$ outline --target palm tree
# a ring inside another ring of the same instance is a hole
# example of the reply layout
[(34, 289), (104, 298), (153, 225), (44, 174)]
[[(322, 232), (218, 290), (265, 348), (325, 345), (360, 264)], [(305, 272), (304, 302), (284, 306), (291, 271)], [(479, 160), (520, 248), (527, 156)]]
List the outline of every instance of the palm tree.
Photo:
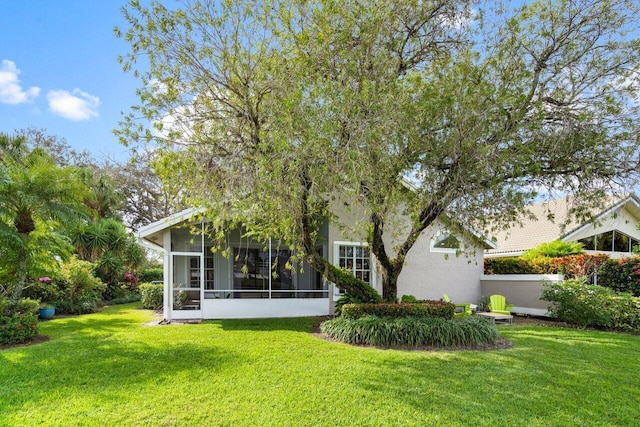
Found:
[(9, 307), (14, 307), (21, 297), (29, 271), (35, 271), (43, 265), (50, 265), (55, 257), (69, 254), (73, 248), (58, 231), (61, 225), (73, 223), (86, 212), (83, 202), (87, 190), (78, 176), (76, 167), (59, 167), (43, 149), (30, 149), (26, 138), (0, 134), (0, 238), (5, 244), (1, 262), (5, 275), (11, 279), (12, 288)]

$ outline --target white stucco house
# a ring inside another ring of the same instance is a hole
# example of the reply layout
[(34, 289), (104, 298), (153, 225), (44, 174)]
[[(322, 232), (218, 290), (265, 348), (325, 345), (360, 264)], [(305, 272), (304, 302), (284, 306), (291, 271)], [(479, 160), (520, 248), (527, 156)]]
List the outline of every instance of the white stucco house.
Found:
[[(275, 239), (264, 242), (245, 237), (240, 229), (228, 230), (225, 234), (226, 241), (222, 250), (212, 251), (213, 243), (211, 237), (199, 231), (205, 229), (202, 220), (194, 220), (202, 210), (189, 209), (141, 228), (136, 235), (145, 246), (163, 252), (164, 268), (164, 319), (179, 319), (261, 318), (270, 317), (320, 316), (333, 313), (335, 300), (341, 296), (339, 290), (323, 280), (322, 276), (305, 263), (286, 268), (292, 250), (277, 244)], [(455, 301), (476, 302), (482, 297), (480, 279), (483, 269), (483, 251), (488, 248), (495, 248), (494, 243), (480, 237), (471, 241), (461, 241), (451, 236), (446, 228), (438, 224), (426, 229), (406, 257), (405, 266), (398, 280), (398, 297), (408, 293), (420, 299), (440, 299), (445, 292)], [(381, 293), (381, 285), (376, 272), (376, 261), (367, 247), (364, 230), (345, 232), (327, 221), (321, 231), (319, 248), (332, 264), (351, 270), (358, 277), (368, 282)], [(344, 223), (359, 224), (365, 217), (340, 204), (334, 212)], [(400, 233), (389, 231), (388, 235), (397, 237)], [(394, 243), (390, 241), (384, 243), (390, 248)], [(467, 253), (459, 256), (460, 249)]]
[(562, 224), (566, 223), (567, 213), (571, 202), (569, 198), (563, 198), (531, 205), (529, 209), (535, 218), (526, 217), (521, 220), (521, 224), (502, 231), (497, 234), (495, 239), (497, 247), (486, 250), (485, 256), (489, 258), (521, 256), (524, 251), (535, 247), (542, 243), (560, 240), (567, 242), (581, 242), (587, 254), (607, 253), (612, 259), (630, 255), (633, 247), (638, 245), (640, 241), (640, 231), (638, 227), (640, 220), (640, 198), (632, 193), (623, 197), (611, 197), (605, 204), (603, 209), (591, 213), (594, 219), (586, 223), (570, 222), (563, 228)]

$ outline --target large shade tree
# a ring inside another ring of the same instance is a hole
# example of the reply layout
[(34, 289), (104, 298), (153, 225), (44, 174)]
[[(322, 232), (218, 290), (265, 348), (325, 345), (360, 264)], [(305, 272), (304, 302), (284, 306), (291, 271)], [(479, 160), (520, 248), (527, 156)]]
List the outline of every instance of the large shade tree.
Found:
[[(140, 102), (118, 130), (123, 142), (150, 142), (160, 158), (156, 169), (165, 179), (186, 184), (183, 194), (188, 202), (207, 207), (214, 226), (221, 227), (228, 221), (242, 221), (254, 236), (279, 236), (332, 282), (368, 301), (379, 298), (371, 288), (336, 269), (315, 249), (324, 218), (340, 223), (331, 206), (339, 201), (361, 206), (366, 212), (369, 245), (377, 260), (385, 298), (395, 299), (397, 280), (409, 251), (425, 228), (441, 220), (459, 234), (507, 224), (526, 211), (526, 204), (543, 193), (565, 192), (575, 195), (573, 214), (582, 216), (606, 191), (618, 191), (635, 180), (638, 169), (638, 66), (640, 43), (631, 31), (639, 11), (636, 2), (588, 0), (527, 1), (516, 6), (460, 0), (384, 0), (184, 1), (182, 7), (172, 11), (155, 1), (148, 8), (133, 0), (123, 10), (130, 27), (115, 30), (131, 44), (131, 52), (122, 58), (123, 67), (141, 77)], [(397, 215), (399, 205), (409, 214), (412, 222), (395, 247), (388, 247), (383, 238)]]

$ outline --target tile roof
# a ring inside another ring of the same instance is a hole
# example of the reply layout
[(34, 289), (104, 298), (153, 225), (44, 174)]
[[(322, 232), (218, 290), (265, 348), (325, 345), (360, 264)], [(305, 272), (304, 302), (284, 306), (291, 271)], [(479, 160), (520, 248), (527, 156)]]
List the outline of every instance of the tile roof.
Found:
[[(568, 197), (532, 204), (528, 208), (532, 215), (521, 219), (521, 224), (517, 224), (510, 228), (497, 232), (495, 236), (498, 248), (485, 251), (488, 255), (514, 252), (518, 253), (534, 247), (542, 243), (564, 238), (585, 225), (585, 223), (578, 222), (573, 218), (567, 222), (567, 218), (570, 210), (574, 205), (575, 200)], [(596, 221), (610, 212), (632, 201), (636, 207), (640, 205), (640, 199), (632, 193), (625, 196), (611, 197), (602, 205), (606, 206), (601, 209), (588, 211)]]

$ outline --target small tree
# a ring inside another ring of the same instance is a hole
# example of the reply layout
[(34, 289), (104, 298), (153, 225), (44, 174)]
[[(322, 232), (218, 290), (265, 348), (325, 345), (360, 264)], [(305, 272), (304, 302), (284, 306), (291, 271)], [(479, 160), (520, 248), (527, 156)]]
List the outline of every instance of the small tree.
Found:
[(72, 247), (60, 232), (63, 224), (72, 224), (86, 212), (82, 203), (86, 190), (78, 175), (78, 169), (71, 167), (58, 167), (44, 150), (38, 148), (30, 149), (24, 137), (11, 137), (0, 133), (0, 237), (3, 242), (0, 260), (1, 265), (0, 269), (9, 284), (10, 301), (6, 312), (10, 312), (20, 299), (29, 273), (36, 277), (45, 276), (48, 271), (59, 268), (55, 259), (68, 257), (71, 253)]

